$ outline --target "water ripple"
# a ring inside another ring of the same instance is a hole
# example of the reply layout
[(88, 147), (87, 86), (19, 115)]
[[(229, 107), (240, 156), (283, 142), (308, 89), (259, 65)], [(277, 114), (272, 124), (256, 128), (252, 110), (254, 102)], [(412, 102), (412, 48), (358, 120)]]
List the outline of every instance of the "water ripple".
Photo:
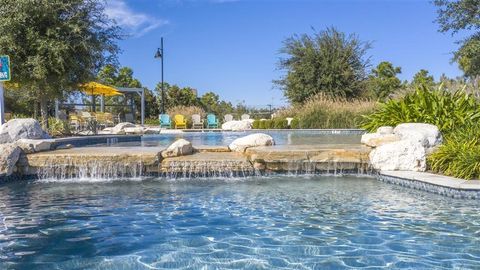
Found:
[(279, 176), (236, 180), (167, 181), (156, 179), (145, 179), (141, 181), (126, 181), (65, 183), (52, 181), (8, 183), (0, 186), (0, 269), (324, 269), (419, 269), (463, 269), (480, 268), (480, 202), (454, 199), (390, 185), (370, 179), (355, 177), (340, 178), (315, 176), (296, 178)]

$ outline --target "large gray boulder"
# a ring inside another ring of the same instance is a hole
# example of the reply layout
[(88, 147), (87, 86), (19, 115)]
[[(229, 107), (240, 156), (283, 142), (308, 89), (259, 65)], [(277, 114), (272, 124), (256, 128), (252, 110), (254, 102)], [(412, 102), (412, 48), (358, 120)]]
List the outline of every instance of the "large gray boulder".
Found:
[(193, 153), (193, 148), (192, 143), (184, 139), (178, 139), (178, 140), (171, 144), (166, 150), (162, 151), (161, 156), (164, 158), (174, 157), (186, 155), (189, 155)]
[(419, 142), (411, 140), (402, 140), (381, 145), (371, 151), (369, 155), (370, 163), (374, 169), (382, 171), (393, 171), (397, 170), (402, 171), (426, 171), (426, 148)]
[(394, 130), (394, 134), (398, 135), (403, 140), (410, 140), (414, 141), (419, 142), (425, 147), (430, 148), (437, 146), (441, 144), (443, 140), (441, 133), (437, 126), (431, 124), (419, 123), (403, 123), (396, 126)]
[(0, 144), (14, 142), (20, 139), (47, 139), (51, 137), (42, 129), (40, 124), (37, 120), (30, 118), (26, 118), (24, 119), (13, 119), (4, 124), (0, 128)]
[(20, 156), (22, 150), (16, 144), (12, 143), (7, 143), (5, 144), (0, 144), (0, 177), (4, 177), (12, 175), (15, 169), (16, 164)]
[(273, 138), (269, 135), (261, 133), (256, 133), (243, 137), (239, 138), (233, 141), (229, 146), (230, 150), (236, 152), (245, 152), (246, 149), (251, 147), (264, 146), (268, 146), (275, 145), (275, 142)]
[(47, 151), (51, 150), (51, 146), (54, 142), (56, 140), (50, 139), (43, 139), (39, 140), (27, 139), (21, 139), (17, 141), (16, 140), (17, 147), (18, 146), (22, 149), (24, 153), (33, 153), (38, 152)]

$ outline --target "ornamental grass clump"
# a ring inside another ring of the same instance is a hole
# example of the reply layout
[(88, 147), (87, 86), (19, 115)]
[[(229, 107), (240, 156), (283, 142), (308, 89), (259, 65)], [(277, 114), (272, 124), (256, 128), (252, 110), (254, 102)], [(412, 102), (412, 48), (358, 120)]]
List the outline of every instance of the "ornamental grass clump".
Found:
[(303, 104), (294, 105), (293, 107), (286, 109), (277, 113), (277, 117), (281, 118), (292, 117), (295, 119), (295, 125), (291, 124), (292, 128), (316, 128), (320, 129), (325, 128), (359, 128), (362, 122), (363, 115), (368, 114), (374, 111), (376, 107), (376, 102), (364, 99), (355, 99), (335, 98), (327, 96), (323, 94), (318, 94)]
[(428, 163), (431, 169), (435, 172), (441, 173), (450, 176), (458, 177), (464, 179), (480, 179), (480, 136), (479, 125), (474, 125), (462, 128), (461, 128), (446, 134), (444, 143), (434, 152), (428, 156)]
[(370, 131), (374, 131), (381, 126), (395, 126), (401, 123), (427, 123), (435, 125), (440, 129), (444, 137), (444, 142), (427, 157), (427, 164), (430, 169), (435, 172), (464, 179), (480, 179), (480, 103), (474, 96), (466, 92), (464, 88), (454, 91), (444, 90), (441, 86), (437, 89), (432, 89), (422, 86), (413, 91), (384, 103), (373, 113), (364, 117), (363, 127)]
[(435, 125), (443, 132), (447, 132), (454, 129), (472, 125), (480, 120), (480, 114), (478, 101), (471, 95), (465, 92), (463, 89), (452, 92), (443, 90), (441, 85), (438, 89), (429, 90), (426, 86), (422, 86), (400, 98), (388, 100), (372, 113), (364, 116), (362, 127), (367, 130), (373, 132), (379, 127), (384, 126), (395, 126), (401, 123), (427, 123)]

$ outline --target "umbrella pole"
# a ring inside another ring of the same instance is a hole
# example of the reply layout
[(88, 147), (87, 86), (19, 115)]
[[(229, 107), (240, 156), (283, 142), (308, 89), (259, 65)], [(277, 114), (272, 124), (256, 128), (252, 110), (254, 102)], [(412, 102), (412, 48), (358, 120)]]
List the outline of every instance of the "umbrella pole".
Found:
[(95, 109), (96, 106), (96, 102), (95, 104), (96, 99), (95, 101), (95, 95), (92, 95), (91, 99), (92, 97), (92, 112), (95, 112), (96, 108)]

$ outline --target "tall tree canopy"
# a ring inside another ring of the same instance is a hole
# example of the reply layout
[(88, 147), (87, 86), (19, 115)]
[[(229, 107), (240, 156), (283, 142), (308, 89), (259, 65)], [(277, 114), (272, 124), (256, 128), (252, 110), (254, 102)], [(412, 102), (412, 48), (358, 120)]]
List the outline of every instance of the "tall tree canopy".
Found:
[(49, 100), (62, 96), (64, 91), (70, 91), (77, 88), (79, 83), (83, 83), (95, 77), (98, 70), (107, 63), (115, 62), (118, 49), (115, 41), (120, 38), (119, 28), (104, 14), (104, 2), (100, 0), (0, 0), (0, 52), (10, 55), (12, 63), (12, 82), (19, 84), (22, 91), (28, 91), (40, 102), (43, 124), (47, 123), (47, 107)]
[(326, 30), (314, 33), (313, 35), (295, 35), (285, 40), (282, 48), (280, 52), (287, 55), (287, 58), (280, 59), (279, 64), (279, 68), (288, 72), (283, 78), (275, 82), (283, 91), (285, 96), (293, 103), (303, 103), (310, 97), (318, 93), (322, 92), (332, 96), (340, 96), (348, 98), (358, 96), (364, 89), (367, 76), (366, 68), (369, 66), (369, 58), (366, 57), (366, 52), (370, 47), (370, 43), (360, 41), (356, 35), (347, 35), (334, 28), (327, 28)]
[(466, 30), (473, 34), (460, 42), (460, 47), (454, 55), (454, 61), (456, 61), (467, 77), (473, 78), (480, 75), (480, 0), (434, 0), (435, 5), (438, 7), (438, 16), (437, 21), (440, 25), (440, 31), (445, 32), (451, 32), (454, 34), (464, 30)]
[(424, 69), (422, 69), (418, 71), (414, 76), (411, 84), (414, 86), (425, 86), (428, 88), (433, 87), (435, 84), (434, 77), (430, 75), (428, 71)]
[(373, 69), (371, 74), (369, 77), (369, 82), (368, 89), (370, 93), (369, 94), (374, 97), (380, 99), (384, 99), (397, 90), (402, 86), (401, 80), (396, 75), (401, 73), (401, 67), (396, 67), (390, 62), (385, 61), (380, 63), (377, 67)]

